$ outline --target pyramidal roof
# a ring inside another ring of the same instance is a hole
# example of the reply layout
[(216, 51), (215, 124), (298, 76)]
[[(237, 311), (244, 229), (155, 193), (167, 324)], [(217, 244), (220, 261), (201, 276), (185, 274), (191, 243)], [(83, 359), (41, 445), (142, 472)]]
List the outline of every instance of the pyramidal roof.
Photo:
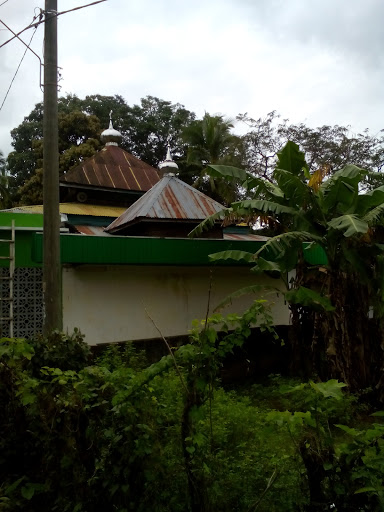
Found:
[(141, 219), (150, 220), (196, 221), (197, 222), (204, 220), (209, 216), (224, 209), (224, 206), (179, 179), (172, 174), (167, 174), (147, 192), (141, 197), (120, 216), (105, 229), (110, 233), (117, 233), (128, 226), (140, 221)]
[(103, 149), (91, 157), (85, 160), (64, 175), (59, 179), (63, 183), (82, 185), (89, 187), (94, 187), (125, 190), (140, 191), (144, 192), (148, 190), (160, 180), (156, 169), (135, 157), (116, 145), (106, 145)]

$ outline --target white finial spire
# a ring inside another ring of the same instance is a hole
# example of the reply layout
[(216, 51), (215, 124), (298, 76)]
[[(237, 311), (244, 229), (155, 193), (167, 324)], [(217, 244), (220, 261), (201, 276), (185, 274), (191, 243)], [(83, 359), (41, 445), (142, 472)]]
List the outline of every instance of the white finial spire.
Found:
[(103, 131), (101, 135), (101, 138), (103, 142), (105, 142), (106, 147), (107, 146), (112, 146), (110, 145), (118, 146), (118, 143), (121, 142), (122, 138), (123, 138), (121, 133), (113, 128), (112, 117), (112, 111), (113, 113), (112, 109), (109, 114), (109, 128)]
[(174, 173), (178, 171), (178, 166), (176, 162), (174, 162), (172, 158), (170, 149), (170, 145), (168, 143), (167, 148), (167, 153), (166, 158), (164, 161), (160, 162), (158, 166), (159, 170), (163, 173), (164, 177), (166, 175), (175, 175)]

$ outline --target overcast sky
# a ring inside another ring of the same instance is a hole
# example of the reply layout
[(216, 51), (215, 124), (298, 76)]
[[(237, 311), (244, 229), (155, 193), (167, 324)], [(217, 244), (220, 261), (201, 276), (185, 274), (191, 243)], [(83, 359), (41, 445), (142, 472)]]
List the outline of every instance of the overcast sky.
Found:
[[(326, 124), (350, 125), (354, 133), (368, 127), (373, 135), (384, 127), (384, 0), (148, 0), (108, 0), (104, 3), (59, 16), (59, 65), (62, 69), (61, 94), (72, 93), (82, 97), (90, 94), (121, 95), (130, 104), (138, 103), (143, 96), (151, 95), (180, 104), (202, 116), (206, 111), (212, 114), (220, 113), (233, 118), (238, 114), (247, 112), (253, 118), (263, 117), (272, 110), (278, 111), (282, 117), (314, 127)], [(20, 124), (42, 97), (39, 85), (39, 60), (28, 50), (0, 114), (0, 149), (6, 154), (12, 149), (10, 130)], [(44, 0), (0, 0), (0, 17), (15, 33), (24, 28), (44, 5)], [(0, 49), (0, 106), (25, 49), (19, 41), (15, 40)], [(30, 47), (41, 57), (43, 53), (43, 23), (36, 32)], [(58, 12), (89, 3), (91, 0), (58, 0)], [(12, 35), (6, 30), (0, 30), (0, 45)], [(30, 29), (21, 36), (27, 43), (34, 32)], [(238, 133), (244, 130), (237, 126)]]

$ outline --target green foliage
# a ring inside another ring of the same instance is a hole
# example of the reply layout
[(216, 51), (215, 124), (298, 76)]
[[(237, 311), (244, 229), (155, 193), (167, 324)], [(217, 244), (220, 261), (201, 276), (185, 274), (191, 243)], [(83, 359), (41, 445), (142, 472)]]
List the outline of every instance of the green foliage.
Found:
[[(56, 332), (47, 340), (1, 339), (0, 345), (0, 509), (8, 512), (41, 510), (96, 512), (100, 510), (176, 512), (194, 511), (285, 512), (327, 510), (333, 502), (338, 510), (381, 510), (384, 425), (368, 419), (366, 424), (354, 422), (356, 399), (342, 392), (345, 385), (337, 381), (299, 383), (273, 376), (268, 382), (237, 391), (224, 391), (220, 386), (220, 372), (224, 359), (243, 344), (254, 324), (273, 333), (267, 303), (257, 300), (244, 315), (214, 315), (194, 325), (190, 342), (152, 365), (146, 363), (144, 353), (131, 344), (107, 347), (92, 363), (79, 331), (70, 336)], [(321, 502), (314, 502), (314, 478), (319, 484)], [(380, 420), (384, 413), (379, 411), (374, 417)], [(347, 508), (355, 502), (359, 508)]]
[(126, 366), (135, 370), (142, 370), (148, 366), (148, 360), (144, 349), (139, 350), (132, 342), (127, 342), (121, 345), (109, 345), (103, 348), (96, 359), (95, 364), (106, 368), (110, 371), (116, 370), (122, 366)]
[[(197, 188), (215, 199), (222, 204), (227, 205), (234, 201), (239, 195), (238, 185), (241, 184), (236, 182), (230, 183), (217, 174), (216, 179), (206, 174), (206, 166), (210, 164), (221, 164), (224, 166), (226, 175), (230, 175), (233, 181), (235, 177), (233, 165), (241, 165), (242, 157), (242, 143), (240, 137), (233, 135), (230, 131), (233, 126), (232, 122), (220, 115), (212, 116), (206, 113), (201, 120), (194, 120), (189, 126), (185, 127), (182, 133), (183, 140), (188, 147), (187, 154), (187, 163), (195, 165), (198, 170), (198, 176), (192, 184)], [(243, 170), (242, 176), (245, 180), (246, 174)]]
[[(384, 510), (383, 491), (383, 449), (384, 425), (375, 423), (353, 428), (346, 425), (337, 423), (337, 419), (350, 420), (351, 399), (344, 395), (342, 390), (346, 385), (335, 380), (326, 382), (301, 384), (285, 391), (285, 393), (300, 393), (304, 398), (302, 405), (308, 409), (304, 412), (274, 411), (268, 414), (267, 419), (287, 428), (307, 470), (310, 495), (309, 510), (328, 510), (331, 505), (335, 511), (358, 510)], [(379, 418), (384, 414), (380, 411), (371, 415)], [(345, 434), (340, 436), (340, 430)]]
[(89, 345), (84, 342), (84, 337), (78, 329), (75, 329), (72, 335), (64, 334), (58, 331), (53, 331), (48, 337), (38, 336), (28, 342), (34, 351), (34, 355), (31, 361), (32, 368), (32, 373), (37, 376), (41, 367), (46, 366), (56, 368), (63, 370), (70, 370), (79, 371), (84, 368), (90, 363), (91, 353)]
[[(308, 172), (308, 166), (305, 160), (304, 153), (298, 150), (298, 146), (292, 141), (288, 141), (283, 148), (283, 149), (277, 152), (278, 160), (277, 158), (276, 169), (279, 170), (281, 169), (287, 171), (289, 175), (298, 176), (298, 177), (302, 176)], [(308, 177), (308, 174), (305, 176)]]
[(297, 289), (292, 289), (285, 293), (285, 297), (288, 302), (292, 304), (300, 304), (304, 306), (308, 306), (316, 310), (333, 311), (334, 308), (330, 302), (329, 298), (319, 294), (313, 290), (312, 290), (302, 286)]
[(368, 224), (364, 221), (360, 219), (355, 215), (348, 214), (350, 215), (343, 215), (339, 217), (335, 218), (328, 222), (328, 224), (331, 228), (342, 231), (345, 237), (349, 237), (361, 233), (366, 234), (369, 228)]
[[(286, 297), (292, 313), (292, 321), (296, 334), (292, 339), (292, 365), (296, 372), (305, 368), (308, 376), (314, 372), (325, 378), (337, 376), (355, 389), (364, 388), (372, 382), (381, 383), (382, 351), (380, 345), (384, 328), (382, 300), (383, 267), (381, 260), (381, 247), (384, 217), (383, 194), (382, 186), (363, 194), (362, 187), (368, 171), (350, 163), (330, 175), (326, 169), (320, 169), (311, 174), (299, 146), (290, 140), (284, 148), (279, 151), (275, 169), (272, 175), (274, 186), (266, 179), (258, 178), (258, 183), (264, 181), (265, 186), (256, 185), (254, 198), (233, 203), (229, 208), (207, 219), (192, 231), (191, 236), (197, 236), (220, 218), (224, 224), (239, 221), (268, 226), (273, 235), (255, 254), (228, 252), (210, 256), (212, 261), (230, 258), (254, 263), (253, 271), (262, 271), (274, 276), (280, 275), (286, 287)], [(315, 265), (306, 260), (304, 241), (320, 248), (324, 254), (323, 262)], [(236, 174), (235, 170), (224, 167), (221, 176), (233, 178)], [(216, 177), (221, 173), (221, 167), (217, 165), (209, 171)], [(377, 330), (373, 336), (366, 333), (369, 323)], [(375, 323), (369, 321), (370, 306), (373, 310)], [(287, 273), (293, 270), (296, 276), (288, 280)], [(371, 361), (379, 357), (378, 365), (372, 366)], [(237, 174), (248, 180), (240, 169)], [(379, 393), (384, 392), (379, 384)]]
[(6, 161), (4, 157), (3, 153), (0, 149), (0, 208), (8, 208), (10, 205), (10, 201), (8, 187), (9, 177), (7, 171)]
[[(173, 153), (177, 159), (186, 158), (186, 149), (181, 137), (181, 131), (195, 118), (195, 114), (187, 110), (181, 105), (150, 96), (142, 99), (139, 105), (129, 106), (121, 96), (111, 96), (93, 95), (80, 99), (72, 94), (58, 99), (59, 149), (59, 172), (63, 174), (83, 160), (91, 156), (101, 148), (100, 135), (102, 130), (108, 127), (110, 110), (113, 112), (114, 127), (122, 132), (123, 138), (122, 147), (151, 165), (155, 166), (165, 158), (168, 143), (172, 145)], [(39, 103), (17, 128), (11, 130), (13, 150), (8, 156), (7, 162), (10, 175), (10, 184), (14, 202), (20, 202), (24, 204), (34, 204), (42, 202), (42, 182), (41, 178), (43, 137), (43, 104)]]
[(296, 124), (290, 124), (288, 119), (281, 120), (279, 115), (274, 111), (267, 114), (266, 118), (253, 119), (246, 114), (238, 116), (238, 120), (244, 122), (247, 127), (247, 132), (243, 139), (248, 170), (258, 177), (270, 178), (276, 165), (278, 151), (289, 141), (296, 143), (305, 154), (309, 172), (314, 173), (321, 170), (329, 175), (351, 162), (362, 168), (370, 171), (365, 178), (365, 185), (370, 189), (382, 184), (383, 175), (380, 171), (383, 165), (384, 139), (382, 131), (372, 136), (367, 129), (360, 133), (353, 133), (349, 127), (326, 125), (314, 128), (309, 127), (302, 123)]

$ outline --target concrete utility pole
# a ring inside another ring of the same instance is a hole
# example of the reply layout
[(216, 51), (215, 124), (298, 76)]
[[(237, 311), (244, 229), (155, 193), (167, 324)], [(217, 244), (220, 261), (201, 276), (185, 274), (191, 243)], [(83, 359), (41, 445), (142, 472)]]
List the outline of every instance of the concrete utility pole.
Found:
[(45, 29), (44, 52), (44, 93), (43, 148), (43, 192), (44, 214), (43, 249), (43, 285), (44, 307), (44, 336), (56, 328), (62, 330), (62, 297), (60, 253), (60, 223), (59, 200), (59, 166), (58, 135), (57, 78), (58, 74), (57, 57), (57, 0), (45, 0)]

